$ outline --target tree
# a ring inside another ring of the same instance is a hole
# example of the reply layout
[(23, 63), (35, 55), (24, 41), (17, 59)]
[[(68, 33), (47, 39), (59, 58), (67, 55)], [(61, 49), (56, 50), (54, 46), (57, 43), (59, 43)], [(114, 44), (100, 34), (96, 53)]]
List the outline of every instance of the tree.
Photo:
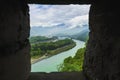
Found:
[(82, 69), (84, 57), (85, 50), (86, 48), (85, 47), (80, 49), (79, 49), (76, 54), (73, 58), (71, 56), (65, 59), (63, 63), (63, 64), (58, 65), (58, 71), (60, 72), (67, 71), (71, 72), (69, 71), (81, 71)]

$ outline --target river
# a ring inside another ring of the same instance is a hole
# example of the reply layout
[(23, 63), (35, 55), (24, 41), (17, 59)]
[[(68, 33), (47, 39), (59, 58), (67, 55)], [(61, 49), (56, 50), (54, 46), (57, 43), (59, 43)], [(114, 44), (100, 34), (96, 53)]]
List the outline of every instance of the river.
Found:
[(52, 72), (56, 72), (57, 70), (58, 65), (62, 63), (63, 63), (64, 59), (70, 56), (72, 56), (73, 57), (79, 48), (85, 47), (84, 46), (85, 42), (73, 39), (76, 43), (76, 46), (73, 48), (67, 51), (63, 52), (60, 53), (49, 58), (43, 60), (31, 65), (31, 72), (48, 72), (46, 73)]

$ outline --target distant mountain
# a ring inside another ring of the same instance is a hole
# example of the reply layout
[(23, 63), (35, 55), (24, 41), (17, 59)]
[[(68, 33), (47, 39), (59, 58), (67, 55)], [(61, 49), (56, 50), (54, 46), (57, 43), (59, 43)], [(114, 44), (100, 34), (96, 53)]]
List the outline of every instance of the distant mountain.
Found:
[(36, 28), (36, 26), (32, 27), (31, 28), (30, 32), (30, 36), (52, 36), (60, 32), (65, 30), (66, 29), (68, 28), (62, 25), (65, 25), (63, 24), (59, 24), (59, 25), (51, 27), (48, 26), (48, 27), (37, 26)]
[(89, 28), (88, 30), (88, 25), (84, 24), (86, 25), (82, 25), (82, 27), (78, 26), (74, 27), (75, 28), (70, 28), (66, 26), (64, 25), (66, 24), (61, 24), (51, 27), (41, 27), (43, 26), (35, 27), (31, 27), (30, 34), (30, 36), (56, 36), (60, 37), (58, 36), (62, 37), (61, 36), (65, 37), (69, 37), (77, 39), (82, 40), (84, 41), (86, 38), (87, 35), (88, 37)]
[(48, 33), (50, 29), (49, 27), (45, 28), (47, 27), (31, 27), (30, 34), (30, 36), (40, 36), (38, 35), (45, 36), (45, 35), (50, 33)]
[(82, 31), (81, 32), (74, 35), (72, 35), (69, 37), (76, 39), (83, 41), (85, 41), (89, 38), (88, 33), (89, 35), (89, 29), (86, 29)]
[(54, 34), (57, 36), (72, 36), (78, 34), (79, 34), (84, 31), (86, 30), (86, 31), (90, 30), (88, 29), (88, 25), (83, 25), (82, 27), (78, 26), (77, 26), (73, 28), (62, 31), (60, 33)]
[(58, 36), (63, 37), (70, 37), (74, 39), (79, 39), (77, 40), (86, 41), (88, 39), (89, 29), (88, 30), (88, 25), (83, 25), (83, 27), (77, 27), (73, 29), (66, 31), (66, 33), (62, 32), (64, 33), (60, 33), (56, 35)]

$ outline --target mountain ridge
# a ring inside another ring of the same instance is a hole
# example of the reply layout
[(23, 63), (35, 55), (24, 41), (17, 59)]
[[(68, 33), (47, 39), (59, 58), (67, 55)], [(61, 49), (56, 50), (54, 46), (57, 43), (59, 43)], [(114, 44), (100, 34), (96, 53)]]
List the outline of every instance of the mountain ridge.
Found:
[(88, 25), (83, 25), (82, 27), (78, 26), (77, 26), (73, 28), (69, 28), (65, 26), (62, 26), (65, 24), (60, 24), (62, 25), (50, 27), (46, 27), (38, 26), (40, 27), (37, 26), (31, 27), (30, 34), (30, 36), (53, 36), (66, 35), (74, 35), (78, 33), (79, 33), (85, 29), (88, 29)]

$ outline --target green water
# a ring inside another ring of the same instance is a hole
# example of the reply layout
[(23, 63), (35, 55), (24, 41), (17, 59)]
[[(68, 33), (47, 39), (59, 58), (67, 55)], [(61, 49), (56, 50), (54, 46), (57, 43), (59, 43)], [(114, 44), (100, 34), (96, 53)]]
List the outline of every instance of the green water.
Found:
[(76, 42), (76, 46), (73, 48), (67, 51), (63, 52), (60, 53), (51, 57), (38, 62), (34, 64), (32, 64), (31, 68), (31, 72), (48, 72), (46, 73), (52, 72), (56, 72), (57, 70), (58, 65), (62, 63), (64, 60), (66, 58), (70, 56), (74, 56), (78, 49), (84, 47), (84, 42), (83, 41), (75, 40), (74, 41)]

